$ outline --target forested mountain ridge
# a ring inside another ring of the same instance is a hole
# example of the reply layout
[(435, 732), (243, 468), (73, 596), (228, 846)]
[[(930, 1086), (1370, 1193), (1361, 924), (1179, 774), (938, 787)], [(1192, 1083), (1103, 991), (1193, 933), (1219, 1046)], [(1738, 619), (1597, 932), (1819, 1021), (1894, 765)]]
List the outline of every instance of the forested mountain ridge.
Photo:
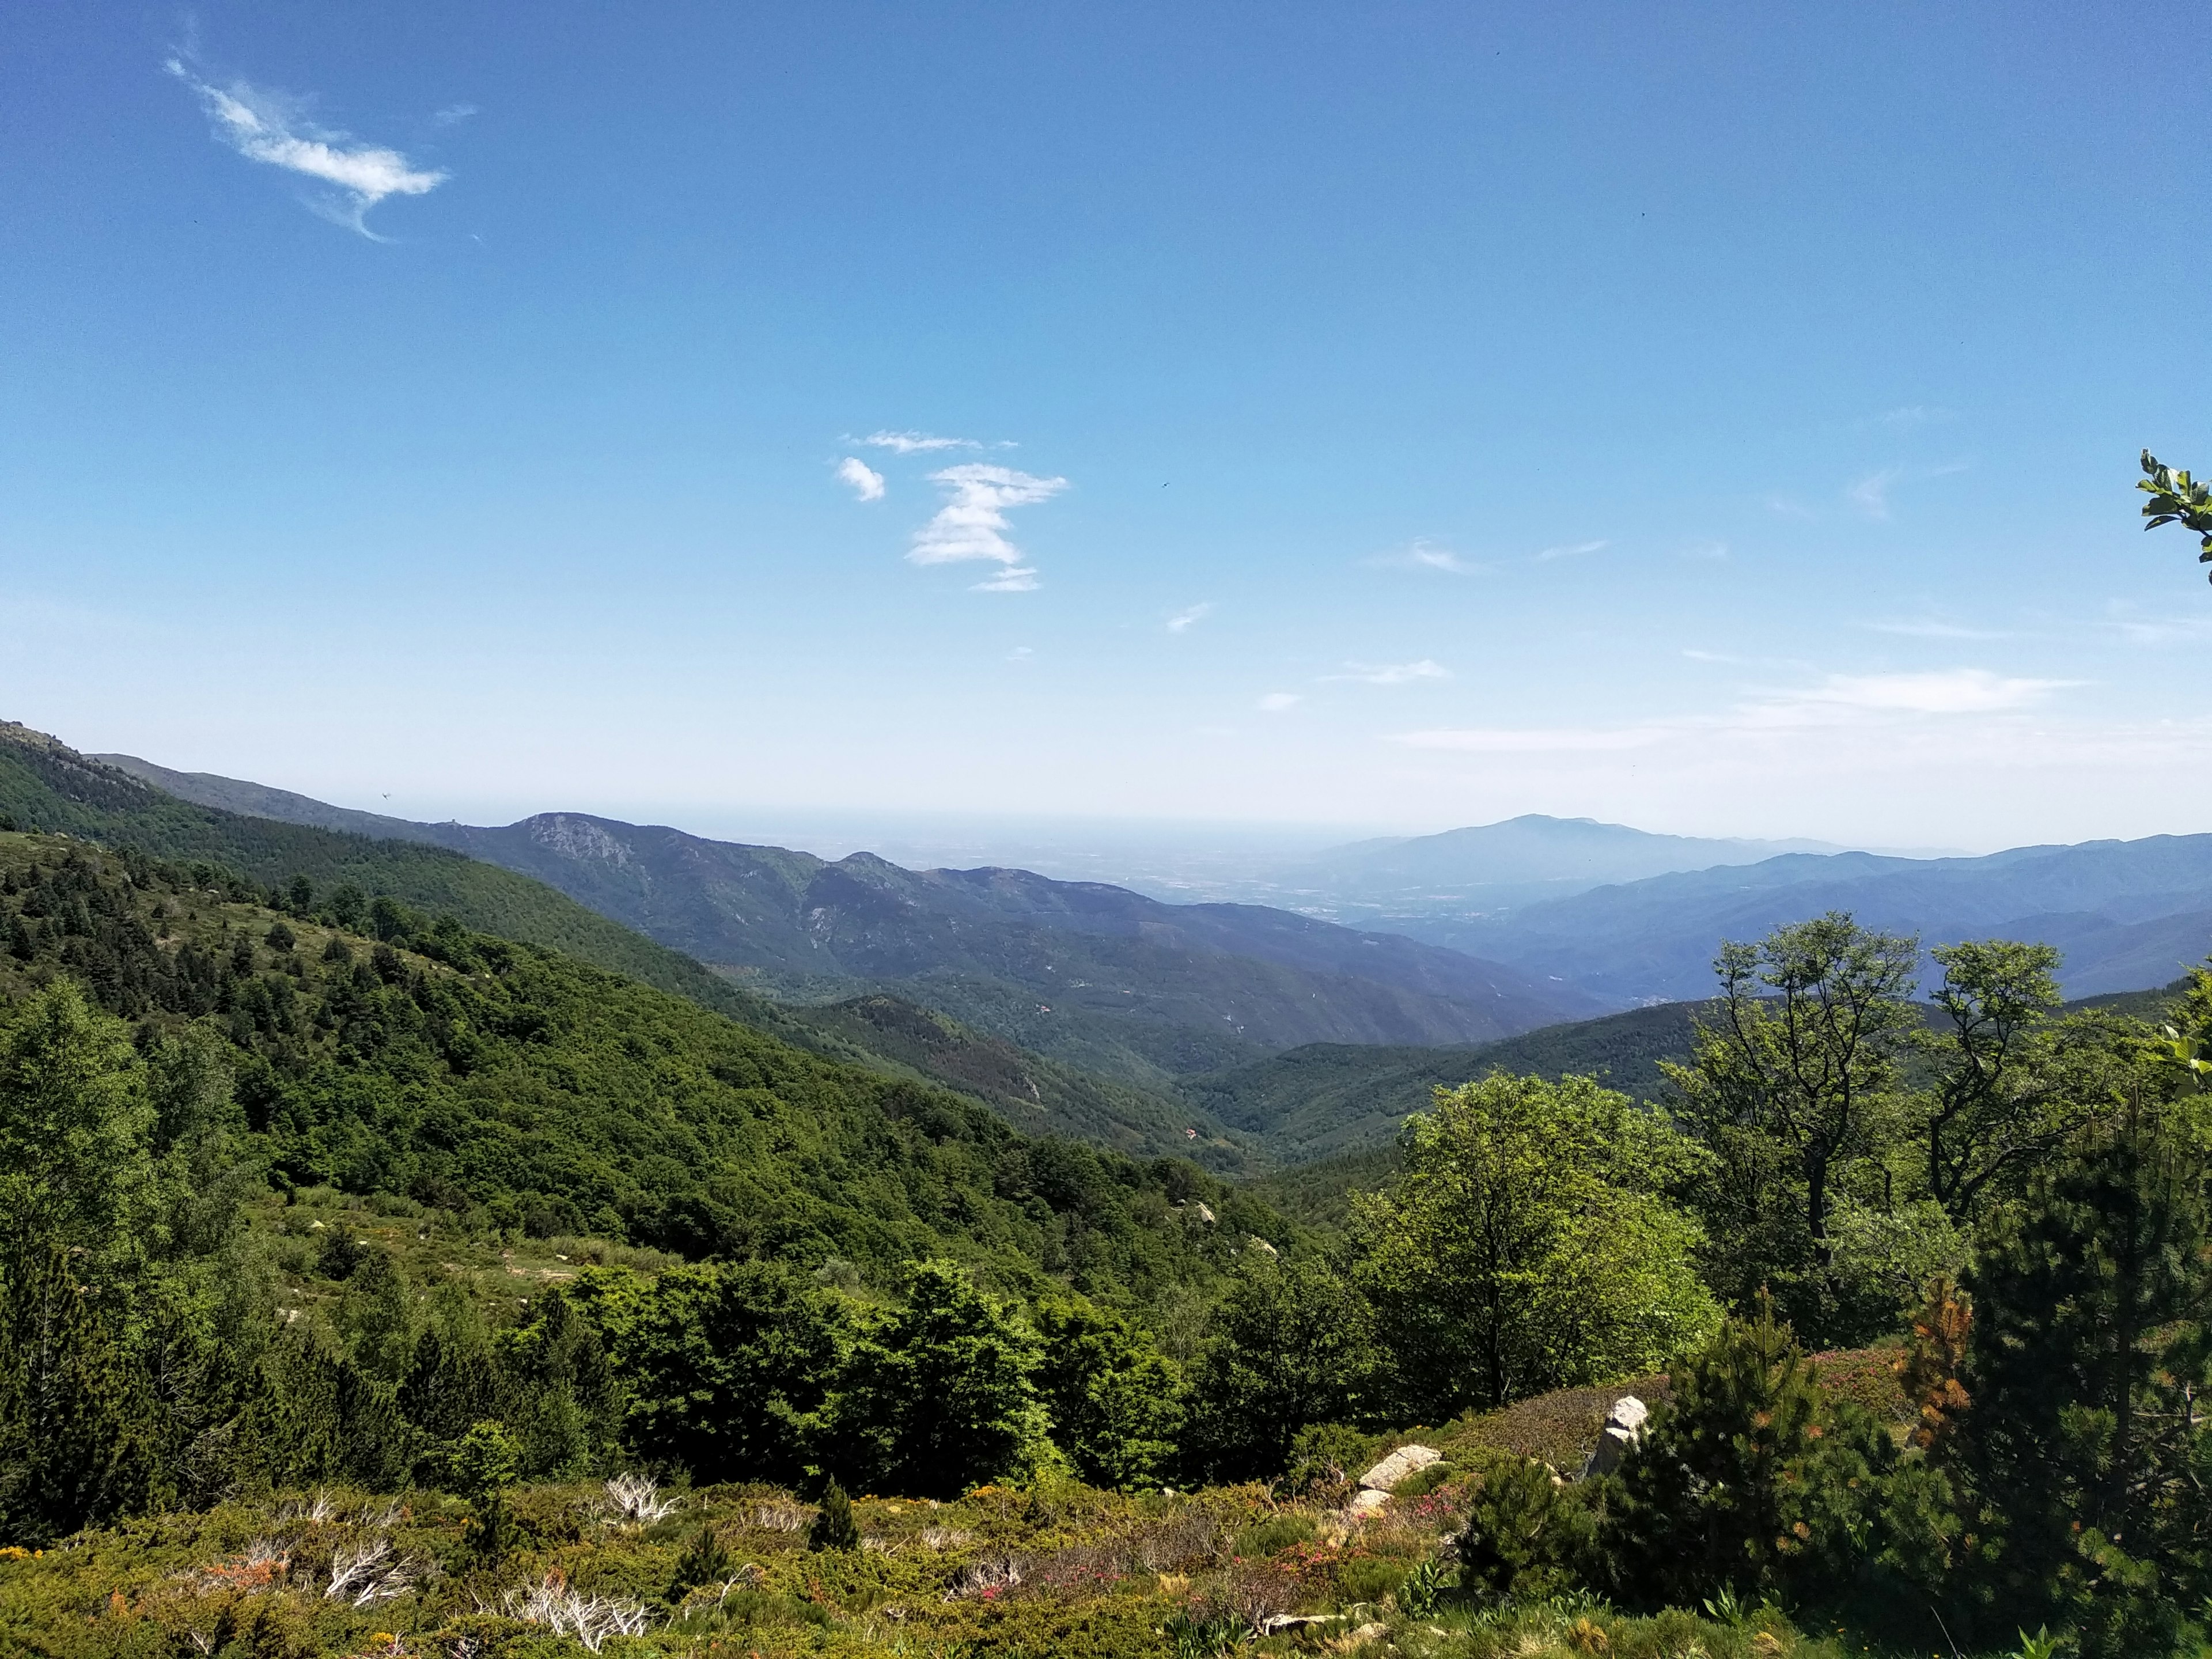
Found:
[[(698, 960), (768, 982), (811, 981), (842, 988), (884, 988), (1058, 1059), (1151, 1085), (1307, 1042), (1419, 1043), (1480, 1042), (1600, 1009), (1579, 992), (1394, 934), (1364, 933), (1265, 906), (1166, 904), (1103, 884), (1056, 881), (1019, 870), (909, 871), (862, 853), (833, 862), (782, 848), (746, 846), (575, 813), (547, 813), (507, 826), (412, 825), (405, 832), (530, 875)], [(115, 757), (203, 799), (247, 800), (306, 817), (342, 811), (302, 798), (208, 775), (174, 774)]]
[(2212, 947), (2212, 834), (2015, 848), (1979, 858), (1906, 859), (1859, 853), (1784, 855), (1752, 865), (1661, 875), (1534, 905), (1497, 918), (1402, 919), (1395, 924), (1432, 941), (1506, 960), (1530, 974), (1556, 974), (1597, 994), (1622, 1000), (1695, 997), (1706, 992), (1717, 940), (1757, 939), (1774, 928), (1840, 909), (1873, 927), (1919, 935), (1926, 945), (1993, 935), (2052, 945), (2063, 953), (2063, 981), (2072, 997), (2166, 983)]
[[(288, 823), (179, 799), (155, 783), (17, 724), (0, 722), (0, 822), (55, 830), (169, 859), (206, 860), (272, 888), (303, 877), (323, 898), (348, 885), (450, 915), (472, 929), (553, 948), (700, 1003), (827, 1057), (959, 1090), (987, 1102), (1025, 1131), (1077, 1134), (1133, 1155), (1184, 1154), (1226, 1170), (1248, 1168), (1254, 1155), (1194, 1109), (1129, 1082), (1089, 1077), (937, 1014), (895, 1017), (878, 1000), (862, 1015), (836, 1006), (810, 1010), (780, 1005), (589, 908), (545, 884), (450, 848), (365, 836), (343, 825)], [(918, 1040), (918, 1022), (930, 1025), (927, 1041)]]
[[(553, 952), (380, 904), (374, 935), (352, 933), (323, 915), (282, 915), (206, 870), (107, 853), (58, 837), (0, 832), (0, 1006), (66, 974), (108, 1012), (139, 1024), (143, 1042), (198, 1020), (222, 1031), (252, 1152), (279, 1183), (398, 1194), (450, 1210), (486, 1209), (534, 1232), (596, 1232), (694, 1256), (771, 1257), (812, 1268), (831, 1255), (885, 1271), (921, 1255), (961, 1255), (1017, 1285), (1055, 1273), (1103, 1296), (1141, 1296), (1218, 1269), (1247, 1231), (1285, 1237), (1281, 1224), (1184, 1163), (1140, 1164), (1067, 1142), (1026, 1138), (962, 1097), (820, 1059), (678, 997)], [(1174, 1205), (1201, 1197), (1225, 1218), (1222, 1230), (1186, 1227)]]

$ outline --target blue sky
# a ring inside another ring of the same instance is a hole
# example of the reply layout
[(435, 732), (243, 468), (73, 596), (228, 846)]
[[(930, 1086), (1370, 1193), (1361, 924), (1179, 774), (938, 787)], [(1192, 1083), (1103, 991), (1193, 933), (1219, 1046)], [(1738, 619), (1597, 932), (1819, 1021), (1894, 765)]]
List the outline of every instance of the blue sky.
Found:
[(2140, 447), (2212, 470), (2203, 377), (2206, 51), (2193, 9), (1895, 6), (384, 6), (16, 7), (0, 22), (0, 711), (71, 740), (427, 817), (579, 807), (737, 834), (806, 814), (1248, 820), (1423, 831), (1539, 810), (1681, 831), (1973, 847), (2212, 829), (2211, 597), (2179, 532), (2142, 537), (2130, 484)]

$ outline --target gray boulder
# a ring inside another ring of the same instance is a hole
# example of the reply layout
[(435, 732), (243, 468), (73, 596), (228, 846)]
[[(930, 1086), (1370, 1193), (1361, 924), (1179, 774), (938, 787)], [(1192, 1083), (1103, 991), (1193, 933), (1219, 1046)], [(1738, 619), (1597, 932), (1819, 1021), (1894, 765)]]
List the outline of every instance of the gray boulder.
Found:
[(1607, 1474), (1618, 1468), (1626, 1451), (1638, 1442), (1650, 1412), (1644, 1401), (1633, 1395), (1625, 1395), (1614, 1401), (1595, 1447), (1581, 1473), (1583, 1479)]

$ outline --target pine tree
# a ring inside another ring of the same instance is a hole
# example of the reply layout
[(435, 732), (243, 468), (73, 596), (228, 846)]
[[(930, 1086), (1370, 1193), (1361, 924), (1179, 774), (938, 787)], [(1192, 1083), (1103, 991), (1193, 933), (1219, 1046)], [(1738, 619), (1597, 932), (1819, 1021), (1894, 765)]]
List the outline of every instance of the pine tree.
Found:
[(2207, 1226), (2206, 1157), (2185, 1133), (2140, 1106), (2127, 1119), (2088, 1139), (2017, 1207), (1987, 1228), (1969, 1281), (1978, 1313), (1963, 1382), (1971, 1401), (1955, 1457), (1977, 1508), (1989, 1599), (2009, 1620), (2021, 1609), (2078, 1627), (2087, 1656), (2164, 1651), (2212, 1580), (2212, 1534), (2203, 1484), (2212, 1467), (2212, 1433), (2203, 1403), (2212, 1393), (2212, 1226)]
[(1894, 1460), (1888, 1437), (1864, 1409), (1829, 1398), (1815, 1371), (1762, 1292), (1752, 1319), (1730, 1322), (1706, 1349), (1674, 1376), (1674, 1399), (1658, 1407), (1606, 1491), (1601, 1547), (1624, 1598), (1649, 1604), (1688, 1606), (1724, 1593), (1744, 1596), (1816, 1594), (1845, 1575), (1872, 1544), (1876, 1476)]
[[(678, 1559), (665, 1599), (678, 1607), (693, 1589), (730, 1579), (735, 1569), (734, 1559), (710, 1524), (702, 1523)], [(823, 1547), (814, 1544), (810, 1532), (810, 1547)], [(849, 1507), (847, 1504), (847, 1517), (849, 1523)]]
[(833, 1478), (826, 1486), (818, 1510), (809, 1529), (807, 1545), (810, 1551), (833, 1551), (848, 1552), (860, 1549), (861, 1540), (848, 1497), (841, 1485)]

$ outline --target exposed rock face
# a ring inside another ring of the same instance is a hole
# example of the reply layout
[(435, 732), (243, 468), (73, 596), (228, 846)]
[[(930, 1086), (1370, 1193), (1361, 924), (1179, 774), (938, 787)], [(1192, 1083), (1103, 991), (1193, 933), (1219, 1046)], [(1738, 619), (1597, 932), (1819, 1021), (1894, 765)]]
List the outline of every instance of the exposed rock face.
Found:
[(1370, 1468), (1358, 1479), (1363, 1498), (1369, 1493), (1390, 1493), (1407, 1475), (1441, 1460), (1438, 1451), (1416, 1444), (1401, 1447)]
[(1614, 1401), (1596, 1445), (1583, 1470), (1583, 1478), (1607, 1474), (1617, 1468), (1626, 1451), (1638, 1441), (1650, 1410), (1638, 1396), (1626, 1395)]
[(1346, 1513), (1354, 1519), (1362, 1519), (1378, 1512), (1390, 1502), (1389, 1494), (1384, 1492), (1369, 1489), (1358, 1492), (1347, 1507)]

